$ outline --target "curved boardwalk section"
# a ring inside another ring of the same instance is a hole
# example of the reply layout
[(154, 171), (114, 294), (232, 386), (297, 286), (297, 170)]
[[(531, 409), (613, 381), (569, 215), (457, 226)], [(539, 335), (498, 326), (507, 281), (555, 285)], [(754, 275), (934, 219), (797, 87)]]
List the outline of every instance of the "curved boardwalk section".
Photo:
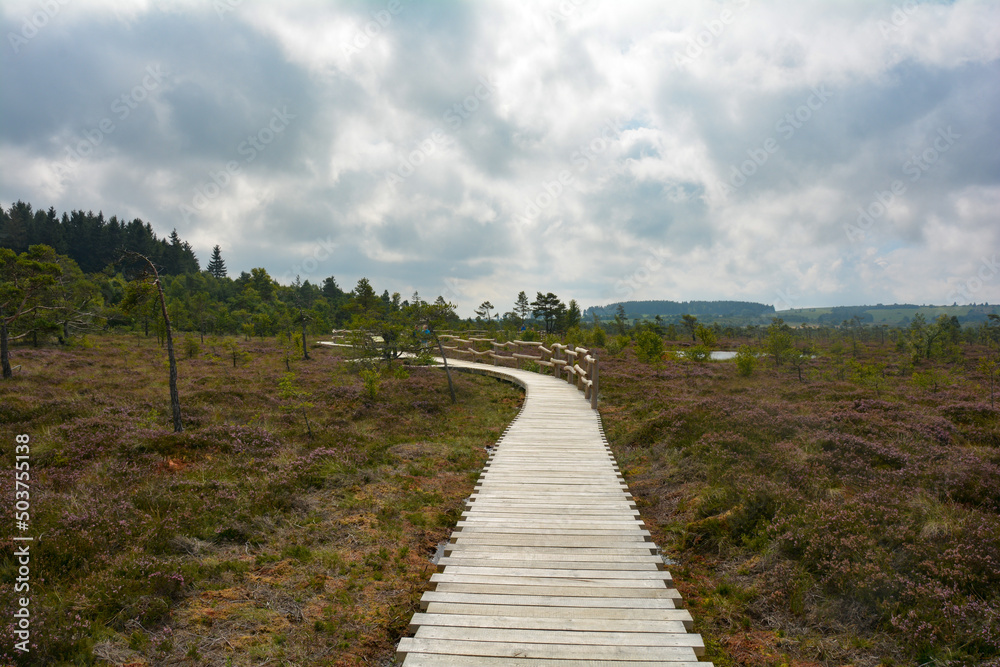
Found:
[(711, 665), (697, 660), (704, 650), (701, 636), (689, 632), (693, 618), (679, 606), (680, 598), (637, 511), (604, 437), (598, 414), (575, 387), (557, 379), (535, 373), (449, 360), (454, 368), (500, 377), (524, 386), (527, 394), (522, 411), (498, 442), (439, 563), (439, 572), (430, 578), (436, 589), (423, 594), (421, 613), (414, 614), (410, 627), (413, 636), (401, 639), (397, 652), (406, 666), (577, 665)]

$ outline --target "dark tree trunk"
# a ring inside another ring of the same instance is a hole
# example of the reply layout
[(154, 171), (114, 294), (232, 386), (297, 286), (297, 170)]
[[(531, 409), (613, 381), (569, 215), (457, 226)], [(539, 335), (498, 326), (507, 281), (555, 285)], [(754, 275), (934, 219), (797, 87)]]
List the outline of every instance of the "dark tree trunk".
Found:
[[(160, 278), (154, 264), (145, 256), (132, 252), (131, 255), (142, 259), (147, 263), (153, 274), (154, 282), (158, 295), (165, 327), (165, 340), (168, 354), (169, 370), (169, 381), (172, 417), (174, 432), (178, 433), (183, 431), (179, 395), (177, 385), (177, 368), (172, 337), (171, 325)], [(148, 316), (145, 320), (148, 336)], [(160, 336), (159, 328), (157, 329), (158, 340)]]
[(171, 404), (174, 432), (183, 432), (179, 395), (177, 385), (177, 367), (172, 338), (171, 326), (163, 291), (157, 274), (156, 284), (158, 291), (162, 313), (165, 323), (165, 335), (169, 364), (169, 377)]
[(438, 346), (443, 362), (448, 382), (452, 403), (457, 403), (457, 401), (449, 368), (447, 363), (447, 359), (445, 355), (440, 341), (435, 334), (434, 338)]
[(306, 425), (309, 439), (311, 440), (314, 438), (305, 408), (302, 408), (302, 410)]
[(7, 379), (12, 378), (13, 374), (9, 359), (8, 334), (8, 329), (6, 321), (0, 321), (0, 365), (2, 365), (2, 378)]
[(302, 336), (303, 358), (305, 360), (309, 360), (308, 349), (307, 351), (306, 328), (306, 319), (304, 315), (300, 313), (302, 326)]

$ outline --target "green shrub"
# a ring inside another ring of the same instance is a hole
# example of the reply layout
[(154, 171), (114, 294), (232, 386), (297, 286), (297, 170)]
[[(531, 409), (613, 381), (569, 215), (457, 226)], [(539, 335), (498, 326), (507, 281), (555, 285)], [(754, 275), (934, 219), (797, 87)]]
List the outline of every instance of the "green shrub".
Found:
[(626, 335), (619, 335), (609, 340), (607, 347), (608, 354), (616, 355), (626, 348), (631, 341), (630, 337)]
[(578, 346), (585, 346), (587, 342), (587, 336), (577, 325), (567, 330), (564, 342), (569, 345)]
[(704, 345), (695, 345), (685, 350), (684, 355), (686, 359), (697, 362), (704, 362), (710, 360), (711, 356), (711, 350)]
[(656, 333), (649, 329), (645, 329), (637, 335), (636, 344), (636, 352), (639, 360), (648, 363), (658, 361), (662, 358), (664, 346), (662, 338)]
[(381, 383), (381, 373), (376, 369), (361, 369), (360, 376), (364, 384), (364, 392), (367, 397), (372, 400), (376, 399), (378, 395)]
[(285, 558), (294, 559), (303, 562), (308, 562), (312, 560), (313, 556), (310, 549), (302, 545), (292, 545), (282, 549), (282, 556)]
[(183, 349), (186, 357), (190, 359), (196, 357), (201, 352), (201, 348), (198, 342), (194, 338), (193, 336), (187, 335), (183, 341)]
[(410, 361), (410, 365), (426, 366), (438, 364), (431, 349), (427, 348), (428, 349), (421, 349), (417, 355)]
[(94, 343), (85, 335), (77, 339), (73, 338), (69, 339), (68, 343), (69, 347), (74, 348), (91, 349), (94, 347)]
[(699, 324), (696, 329), (696, 335), (703, 345), (710, 348), (716, 344), (717, 337), (714, 330)]
[(527, 371), (534, 372), (538, 373), (542, 371), (542, 366), (534, 361), (530, 360), (521, 360), (521, 369)]
[(752, 348), (748, 345), (741, 345), (736, 352), (735, 360), (738, 372), (741, 376), (750, 377), (754, 371), (758, 361), (758, 357)]
[(599, 326), (595, 326), (591, 333), (590, 340), (590, 344), (595, 347), (605, 347), (607, 340), (604, 330)]

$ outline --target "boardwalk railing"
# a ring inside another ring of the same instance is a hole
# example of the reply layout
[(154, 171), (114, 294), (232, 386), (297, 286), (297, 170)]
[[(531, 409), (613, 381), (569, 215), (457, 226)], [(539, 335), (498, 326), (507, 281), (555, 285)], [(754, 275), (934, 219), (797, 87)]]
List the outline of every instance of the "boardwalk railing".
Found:
[(438, 338), (451, 344), (442, 346), (445, 354), (486, 364), (489, 358), (494, 366), (507, 365), (518, 368), (525, 360), (551, 369), (554, 376), (576, 385), (590, 402), (592, 408), (597, 409), (599, 388), (599, 365), (597, 357), (586, 348), (556, 343), (547, 349), (542, 342), (515, 340), (501, 343), (492, 338), (470, 336), (464, 339), (456, 335), (441, 334)]

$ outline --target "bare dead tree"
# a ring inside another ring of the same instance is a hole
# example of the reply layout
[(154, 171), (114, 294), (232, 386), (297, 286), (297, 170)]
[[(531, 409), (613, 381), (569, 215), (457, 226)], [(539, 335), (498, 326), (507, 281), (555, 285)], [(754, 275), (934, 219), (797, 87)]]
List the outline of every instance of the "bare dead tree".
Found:
[[(183, 431), (179, 395), (177, 385), (177, 367), (172, 338), (172, 329), (160, 277), (154, 263), (147, 257), (133, 251), (127, 251), (126, 255), (144, 261), (152, 275), (154, 281), (150, 284), (144, 280), (150, 274), (144, 273), (139, 280), (142, 285), (155, 287), (158, 297), (165, 324), (167, 349), (169, 365), (169, 381), (172, 416), (174, 431), (178, 433)], [(126, 306), (138, 303), (143, 295), (135, 293), (130, 303), (126, 303)]]

